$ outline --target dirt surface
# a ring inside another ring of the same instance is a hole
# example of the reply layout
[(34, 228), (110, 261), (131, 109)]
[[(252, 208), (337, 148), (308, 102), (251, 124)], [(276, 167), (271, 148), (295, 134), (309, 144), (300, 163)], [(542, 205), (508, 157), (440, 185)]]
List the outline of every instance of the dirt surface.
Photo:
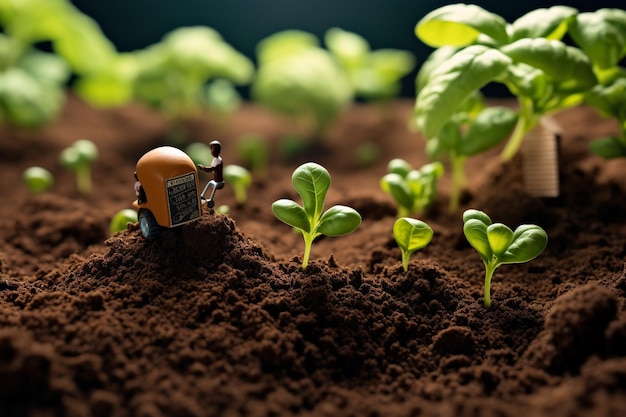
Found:
[[(499, 160), (497, 149), (468, 161), (469, 185), (458, 214), (447, 214), (449, 177), (443, 177), (437, 202), (422, 218), (434, 229), (433, 243), (412, 256), (408, 273), (402, 272), (400, 252), (391, 235), (396, 206), (378, 185), (390, 158), (401, 157), (418, 167), (425, 163), (423, 139), (405, 128), (413, 103), (399, 100), (389, 110), (358, 104), (341, 117), (326, 136), (318, 153), (286, 162), (277, 143), (291, 128), (284, 120), (248, 104), (224, 126), (202, 118), (189, 124), (190, 141), (221, 140), (225, 164), (244, 164), (237, 156), (238, 137), (249, 132), (264, 134), (273, 153), (267, 173), (256, 175), (245, 206), (237, 207), (230, 186), (217, 192), (217, 203), (230, 205), (229, 215), (206, 212), (200, 220), (164, 232), (161, 240), (146, 243), (136, 225), (111, 237), (107, 229), (112, 215), (134, 200), (132, 172), (140, 155), (167, 142), (167, 124), (160, 116), (139, 106), (97, 112), (71, 97), (59, 122), (35, 133), (0, 130), (0, 416), (66, 416), (123, 417), (278, 416), (613, 416), (626, 415), (626, 318), (624, 314), (626, 237), (626, 161), (602, 161), (587, 152), (588, 140), (618, 131), (614, 123), (581, 106), (556, 116), (564, 129), (561, 145), (561, 197), (549, 199), (533, 197), (524, 189), (520, 156), (506, 165)], [(327, 167), (333, 179), (326, 205), (347, 204), (362, 214), (363, 223), (352, 235), (316, 240), (308, 269), (300, 269), (303, 240), (271, 214), (270, 203), (282, 197), (298, 199), (290, 180), (293, 169), (309, 158)], [(466, 208), (476, 208), (513, 228), (522, 223), (536, 223), (546, 230), (550, 238), (545, 252), (527, 264), (500, 266), (492, 283), (492, 308), (482, 307), (483, 264), (463, 236), (461, 213)], [(95, 189), (89, 197), (77, 195), (73, 175), (59, 167), (57, 159), (61, 149), (80, 137), (96, 141), (102, 154), (94, 167)], [(28, 195), (19, 177), (30, 165), (43, 165), (57, 176), (53, 190), (37, 196)], [(379, 145), (380, 157), (372, 166), (362, 167), (354, 153), (363, 142)]]

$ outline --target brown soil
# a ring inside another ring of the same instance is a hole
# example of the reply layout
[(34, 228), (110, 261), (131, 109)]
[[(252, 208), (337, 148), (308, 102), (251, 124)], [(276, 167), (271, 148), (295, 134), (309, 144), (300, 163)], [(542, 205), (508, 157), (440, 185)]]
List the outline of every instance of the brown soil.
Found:
[[(482, 307), (483, 263), (463, 237), (461, 213), (447, 215), (448, 177), (442, 179), (440, 196), (431, 210), (422, 217), (435, 231), (432, 244), (412, 256), (408, 274), (401, 269), (400, 253), (390, 233), (396, 211), (391, 199), (378, 188), (389, 158), (403, 157), (417, 167), (425, 163), (422, 138), (405, 127), (413, 101), (397, 101), (389, 111), (359, 104), (342, 116), (324, 140), (326, 151), (310, 158), (328, 168), (333, 180), (326, 203), (351, 205), (361, 213), (364, 222), (353, 235), (317, 240), (308, 269), (300, 269), (303, 240), (271, 214), (271, 202), (284, 197), (297, 199), (289, 178), (300, 161), (281, 162), (276, 140), (289, 130), (283, 120), (247, 104), (224, 128), (202, 119), (190, 125), (192, 140), (222, 140), (224, 163), (238, 163), (236, 139), (248, 131), (265, 134), (274, 152), (268, 174), (256, 176), (245, 207), (237, 207), (229, 186), (217, 193), (217, 203), (231, 206), (228, 216), (206, 212), (200, 220), (166, 231), (160, 241), (146, 243), (136, 225), (109, 238), (108, 225), (112, 215), (134, 199), (132, 172), (136, 161), (145, 151), (164, 143), (166, 124), (161, 117), (139, 106), (97, 112), (71, 97), (60, 122), (36, 132), (0, 131), (1, 199), (0, 220), (0, 416), (67, 416), (124, 417), (279, 416), (626, 416), (626, 317), (624, 313), (626, 237), (626, 161), (603, 161), (588, 154), (588, 140), (617, 131), (614, 122), (601, 119), (591, 108), (578, 107), (556, 116), (565, 129), (561, 149), (561, 197), (549, 200), (530, 196), (521, 181), (520, 157), (505, 166), (493, 151), (468, 161), (469, 186), (461, 208), (477, 208), (513, 228), (522, 223), (536, 223), (548, 231), (549, 243), (544, 253), (527, 264), (500, 266), (493, 280), (491, 309)], [(82, 136), (97, 142), (102, 154), (94, 169), (96, 188), (89, 198), (77, 195), (71, 174), (58, 167), (57, 158), (62, 148)], [(29, 197), (20, 179), (21, 171), (32, 164), (47, 167), (57, 176), (53, 191)], [(382, 148), (379, 161), (369, 168), (360, 167), (353, 153), (359, 143), (374, 142)]]

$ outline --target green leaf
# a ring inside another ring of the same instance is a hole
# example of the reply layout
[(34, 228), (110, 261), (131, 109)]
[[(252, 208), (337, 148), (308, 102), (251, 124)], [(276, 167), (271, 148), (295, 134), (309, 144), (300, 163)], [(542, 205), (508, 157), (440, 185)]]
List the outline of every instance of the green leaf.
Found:
[(323, 207), (326, 194), (330, 186), (331, 180), (329, 172), (323, 167), (316, 163), (310, 162), (301, 165), (297, 168), (292, 175), (292, 182), (295, 189), (302, 198), (303, 206), (307, 216), (312, 222), (316, 223), (320, 217), (323, 211)]
[(414, 113), (415, 123), (427, 139), (437, 135), (445, 123), (447, 123), (468, 96), (503, 74), (512, 62), (510, 58), (497, 50), (479, 45), (474, 45), (461, 50), (435, 70), (431, 75), (426, 86), (418, 93)]
[(290, 226), (300, 229), (306, 233), (311, 232), (311, 226), (308, 218), (303, 208), (294, 201), (287, 199), (281, 199), (276, 201), (272, 205), (272, 210), (277, 218)]
[(516, 123), (518, 118), (517, 112), (509, 108), (500, 106), (486, 107), (471, 124), (466, 134), (458, 145), (457, 152), (460, 155), (470, 156), (481, 153), (495, 146), (504, 140), (510, 134)]
[(393, 228), (393, 236), (399, 247), (410, 254), (427, 246), (431, 241), (433, 236), (433, 232), (429, 225), (422, 221), (412, 218), (405, 217), (395, 220)]
[(626, 52), (626, 26), (620, 24), (620, 19), (619, 14), (622, 15), (621, 19), (626, 22), (626, 11), (620, 10), (615, 10), (610, 12), (580, 13), (572, 23), (569, 32), (574, 41), (589, 57), (594, 64), (601, 68), (610, 68), (617, 65)]
[(487, 236), (488, 240), (492, 253), (498, 257), (500, 257), (508, 248), (513, 239), (513, 232), (510, 228), (505, 225), (501, 223), (496, 223), (488, 226), (487, 229)]
[(390, 174), (386, 174), (381, 180), (381, 187), (386, 193), (390, 194), (395, 201), (401, 206), (410, 209), (413, 204), (413, 195), (411, 190), (406, 183), (406, 180), (398, 174), (392, 173)]
[(534, 39), (526, 38), (502, 47), (501, 51), (517, 62), (521, 62), (541, 70), (554, 80), (563, 83), (572, 91), (583, 91), (594, 86), (597, 82), (591, 63), (585, 54), (577, 48), (568, 46), (560, 41), (541, 38)]
[(413, 170), (413, 168), (408, 162), (403, 159), (399, 158), (395, 158), (390, 160), (387, 166), (388, 173), (394, 173), (399, 175), (403, 178), (407, 176), (409, 172)]
[(606, 138), (597, 139), (589, 143), (589, 147), (592, 152), (596, 155), (606, 159), (609, 159), (622, 157), (626, 157), (626, 144), (617, 137), (604, 137)]
[(567, 31), (569, 20), (578, 13), (577, 9), (567, 6), (560, 5), (547, 8), (541, 8), (530, 11), (515, 21), (511, 26), (512, 33), (511, 38), (514, 41), (524, 38), (536, 38), (561, 39)]
[(515, 231), (513, 235), (512, 241), (504, 254), (499, 259), (500, 263), (504, 264), (528, 262), (541, 254), (547, 245), (548, 238), (546, 233), (541, 227), (534, 225), (520, 225)]
[(324, 40), (327, 48), (348, 71), (353, 71), (365, 64), (368, 58), (370, 51), (370, 46), (366, 39), (356, 33), (350, 32), (336, 27), (330, 29), (325, 33)]
[(315, 35), (299, 30), (285, 30), (273, 34), (261, 40), (256, 47), (256, 53), (259, 64), (264, 64), (270, 61), (277, 60), (292, 56), (304, 50), (319, 47), (319, 41)]
[(355, 210), (353, 208), (341, 205), (335, 205), (323, 213), (316, 230), (317, 233), (332, 237), (344, 235), (352, 232), (358, 228), (362, 220), (360, 214)]
[(479, 220), (477, 219), (470, 219), (464, 223), (463, 231), (466, 238), (470, 244), (479, 254), (485, 263), (489, 263), (491, 261), (493, 254), (489, 242), (487, 231), (487, 225)]
[(500, 45), (508, 42), (508, 38), (506, 21), (501, 17), (486, 10), (476, 5), (458, 3), (441, 7), (430, 12), (417, 23), (415, 30), (417, 37), (429, 46), (438, 47), (447, 45), (454, 46), (465, 46), (474, 43), (482, 33)]

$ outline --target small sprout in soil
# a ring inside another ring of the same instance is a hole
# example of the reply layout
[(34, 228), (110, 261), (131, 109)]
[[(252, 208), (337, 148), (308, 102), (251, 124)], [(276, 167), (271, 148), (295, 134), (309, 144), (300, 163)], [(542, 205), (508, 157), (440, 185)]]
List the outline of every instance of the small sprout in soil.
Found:
[(483, 261), (486, 270), (484, 288), (484, 307), (489, 307), (491, 303), (490, 294), (491, 279), (496, 268), (503, 264), (524, 263), (533, 259), (543, 252), (547, 244), (548, 237), (546, 233), (541, 227), (530, 224), (520, 225), (514, 232), (508, 227), (501, 223), (493, 223), (487, 214), (481, 211), (471, 209), (464, 212), (463, 217), (464, 225), (463, 229), (466, 237), (471, 246), (477, 251)]
[(98, 148), (94, 143), (86, 139), (76, 140), (70, 147), (63, 150), (59, 160), (61, 165), (65, 168), (76, 172), (77, 182), (77, 189), (81, 194), (86, 195), (90, 193), (92, 188), (91, 170), (91, 166), (98, 157)]
[(216, 208), (216, 212), (225, 215), (229, 214), (230, 210), (230, 208), (228, 205), (222, 204)]
[(361, 224), (361, 215), (351, 207), (336, 205), (324, 211), (324, 201), (331, 182), (330, 174), (325, 168), (318, 164), (311, 162), (299, 166), (293, 173), (292, 178), (293, 186), (302, 199), (303, 207), (294, 201), (287, 199), (276, 200), (272, 205), (272, 210), (278, 219), (300, 231), (304, 239), (305, 249), (302, 264), (302, 269), (306, 269), (308, 262), (313, 240), (320, 235), (333, 236), (339, 236), (351, 233)]
[(390, 161), (388, 165), (388, 173), (381, 178), (381, 187), (387, 194), (391, 195), (398, 205), (397, 217), (399, 218), (422, 213), (434, 203), (437, 193), (437, 181), (443, 175), (444, 169), (443, 165), (438, 161), (427, 164), (418, 170), (412, 168), (410, 164), (404, 160), (397, 158)]
[(427, 246), (432, 241), (433, 232), (429, 225), (422, 221), (412, 218), (404, 217), (396, 220), (393, 227), (393, 235), (396, 242), (401, 250), (402, 256), (402, 263), (404, 271), (408, 272), (409, 258), (411, 254)]
[(136, 223), (138, 220), (138, 215), (136, 210), (132, 209), (122, 209), (115, 214), (112, 219), (110, 224), (109, 231), (111, 235), (116, 233), (127, 229), (128, 223)]
[(46, 169), (38, 166), (34, 166), (26, 169), (23, 173), (22, 177), (24, 182), (29, 190), (33, 194), (38, 194), (46, 191), (50, 189), (54, 182), (54, 178), (52, 174)]
[(237, 148), (240, 157), (249, 167), (251, 171), (255, 173), (264, 174), (267, 168), (269, 159), (269, 147), (267, 141), (263, 136), (257, 134), (249, 133), (241, 136), (238, 140)]
[(235, 194), (235, 199), (238, 205), (243, 206), (247, 200), (247, 190), (252, 182), (252, 177), (249, 171), (245, 168), (238, 165), (231, 164), (224, 167), (223, 175), (226, 182), (232, 186)]

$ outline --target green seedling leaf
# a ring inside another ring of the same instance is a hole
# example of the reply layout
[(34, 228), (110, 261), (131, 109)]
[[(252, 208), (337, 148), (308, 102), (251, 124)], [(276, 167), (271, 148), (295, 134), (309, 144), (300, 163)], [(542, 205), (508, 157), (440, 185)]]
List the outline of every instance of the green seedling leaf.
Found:
[(109, 231), (111, 235), (116, 233), (127, 229), (128, 223), (136, 223), (138, 220), (138, 215), (136, 210), (132, 209), (122, 209), (115, 214), (110, 222)]
[(200, 142), (195, 142), (190, 144), (185, 148), (185, 152), (192, 160), (196, 165), (200, 164), (204, 164), (210, 161), (214, 158), (212, 154), (211, 149), (207, 144)]
[(52, 174), (47, 169), (40, 167), (34, 166), (27, 169), (23, 172), (22, 178), (27, 187), (32, 194), (39, 194), (44, 192), (50, 189), (54, 182), (54, 178)]
[(589, 147), (592, 152), (596, 155), (601, 157), (605, 159), (610, 159), (617, 158), (626, 157), (626, 143), (617, 137), (606, 137), (604, 138), (597, 139), (589, 143)]
[(75, 171), (77, 179), (77, 189), (81, 194), (86, 195), (90, 193), (92, 188), (91, 171), (91, 166), (98, 157), (99, 152), (97, 146), (92, 142), (86, 139), (82, 139), (76, 141), (69, 147), (62, 151), (59, 160), (60, 163), (64, 168)]
[(472, 209), (466, 211), (463, 216), (464, 225), (463, 229), (466, 237), (471, 246), (478, 252), (485, 266), (484, 303), (485, 307), (490, 307), (490, 288), (491, 280), (496, 269), (503, 264), (523, 263), (532, 260), (542, 253), (546, 246), (548, 238), (546, 233), (541, 227), (529, 224), (521, 225), (514, 231), (500, 223), (491, 223), (491, 219), (483, 212)]
[(423, 221), (411, 218), (404, 217), (396, 220), (393, 227), (393, 235), (396, 242), (401, 250), (402, 256), (402, 263), (404, 271), (408, 271), (408, 264), (410, 255), (415, 252), (427, 246), (432, 241), (433, 232), (431, 228)]
[(425, 165), (418, 170), (413, 169), (406, 161), (399, 159), (393, 159), (388, 164), (389, 173), (382, 177), (380, 183), (381, 189), (392, 197), (398, 205), (398, 217), (403, 217), (413, 214), (419, 214), (431, 206), (435, 202), (437, 191), (437, 181), (443, 174), (444, 170), (443, 165), (439, 162), (435, 162)]
[(242, 136), (238, 139), (237, 146), (238, 152), (240, 156), (249, 166), (251, 171), (258, 173), (263, 173), (266, 171), (269, 159), (269, 147), (265, 138), (260, 135), (250, 133)]
[(335, 205), (325, 211), (319, 221), (317, 229), (318, 233), (327, 236), (341, 236), (351, 233), (357, 229), (361, 222), (361, 217), (357, 211), (353, 208), (341, 205)]
[(445, 6), (432, 11), (423, 17), (416, 26), (415, 31), (418, 38), (428, 45), (435, 47), (447, 45), (460, 47), (472, 44), (482, 35), (487, 35), (494, 43), (503, 44), (508, 41), (507, 26), (506, 21), (501, 17), (475, 5), (459, 3)]
[(231, 164), (224, 166), (223, 173), (226, 183), (231, 185), (234, 191), (237, 204), (244, 205), (247, 200), (247, 190), (252, 183), (252, 177), (249, 171), (245, 168), (238, 165)]
[(320, 235), (337, 236), (348, 234), (355, 230), (361, 224), (361, 217), (357, 211), (347, 206), (336, 205), (324, 212), (324, 200), (330, 184), (330, 176), (327, 170), (319, 164), (309, 162), (297, 167), (292, 176), (292, 180), (294, 187), (301, 197), (303, 202), (303, 207), (290, 199), (282, 199), (275, 201), (272, 205), (272, 209), (277, 218), (301, 232), (304, 239), (305, 247), (302, 265), (303, 270), (307, 267), (313, 240)]
[(502, 142), (509, 135), (516, 124), (518, 119), (518, 113), (510, 108), (499, 106), (495, 106), (486, 108), (478, 114), (475, 120), (472, 121), (464, 137), (460, 140), (456, 149), (458, 155), (470, 156), (482, 153), (494, 147)]

